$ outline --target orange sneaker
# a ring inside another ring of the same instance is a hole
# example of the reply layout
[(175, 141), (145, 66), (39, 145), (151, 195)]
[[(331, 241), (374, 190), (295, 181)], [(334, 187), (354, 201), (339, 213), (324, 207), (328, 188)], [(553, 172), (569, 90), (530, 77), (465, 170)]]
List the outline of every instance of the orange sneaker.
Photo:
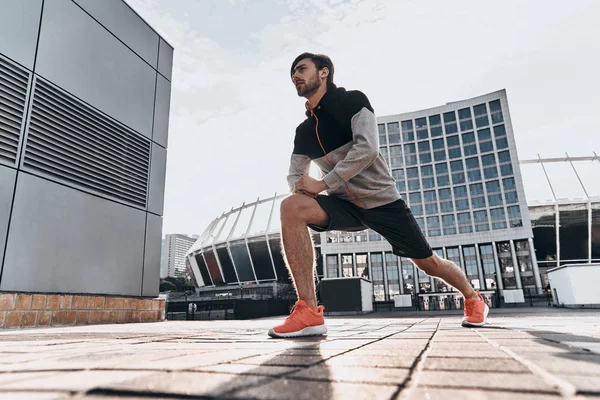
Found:
[(316, 312), (302, 300), (298, 300), (295, 304), (293, 308), (290, 316), (286, 319), (284, 323), (269, 330), (268, 335), (275, 338), (282, 338), (325, 335), (327, 331), (324, 321), (323, 311), (325, 307), (319, 306)]
[(489, 307), (485, 302), (479, 291), (476, 292), (479, 298), (478, 300), (472, 299), (465, 299), (464, 306), (464, 316), (462, 322), (462, 326), (467, 327), (477, 327), (485, 325), (487, 322), (487, 316), (489, 312)]

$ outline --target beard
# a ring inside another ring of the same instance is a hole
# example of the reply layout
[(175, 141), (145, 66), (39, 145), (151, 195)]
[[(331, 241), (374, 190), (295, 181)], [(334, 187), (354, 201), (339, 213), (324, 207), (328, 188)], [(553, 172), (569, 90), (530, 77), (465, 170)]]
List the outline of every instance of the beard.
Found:
[(308, 97), (314, 94), (320, 87), (321, 83), (318, 77), (318, 73), (315, 73), (314, 77), (306, 81), (305, 81), (303, 85), (297, 88), (297, 92), (299, 97)]

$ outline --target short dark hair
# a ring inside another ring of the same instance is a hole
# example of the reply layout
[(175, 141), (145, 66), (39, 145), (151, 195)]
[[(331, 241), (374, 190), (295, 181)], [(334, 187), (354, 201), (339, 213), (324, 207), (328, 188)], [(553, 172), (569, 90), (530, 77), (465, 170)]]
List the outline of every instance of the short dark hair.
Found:
[(334, 70), (334, 66), (332, 61), (327, 55), (321, 54), (316, 54), (305, 52), (296, 57), (291, 66), (290, 72), (290, 76), (294, 74), (294, 69), (299, 62), (304, 59), (309, 58), (313, 61), (318, 71), (326, 67), (329, 69), (329, 74), (327, 78), (327, 86), (329, 87), (333, 85)]

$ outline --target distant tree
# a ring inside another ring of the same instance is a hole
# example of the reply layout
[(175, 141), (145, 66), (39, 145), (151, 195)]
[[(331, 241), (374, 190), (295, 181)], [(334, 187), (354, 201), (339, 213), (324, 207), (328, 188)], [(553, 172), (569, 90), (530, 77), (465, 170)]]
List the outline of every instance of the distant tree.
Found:
[(171, 282), (167, 280), (164, 279), (160, 281), (159, 290), (160, 292), (177, 291), (177, 286)]

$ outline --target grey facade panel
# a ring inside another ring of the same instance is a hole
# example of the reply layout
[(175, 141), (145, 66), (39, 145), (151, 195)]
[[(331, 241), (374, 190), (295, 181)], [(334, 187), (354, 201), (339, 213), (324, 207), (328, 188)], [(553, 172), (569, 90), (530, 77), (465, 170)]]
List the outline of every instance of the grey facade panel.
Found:
[(150, 176), (148, 196), (148, 211), (158, 215), (163, 215), (165, 183), (166, 161), (167, 151), (163, 148), (154, 143), (152, 145), (152, 152), (150, 170)]
[(160, 41), (159, 53), (158, 66), (158, 71), (163, 75), (171, 82), (172, 76), (173, 51), (173, 48), (161, 38)]
[(0, 269), (1, 271), (7, 232), (14, 189), (14, 185), (16, 176), (16, 170), (11, 168), (5, 167), (0, 165), (0, 186), (3, 190), (0, 190)]
[(79, 293), (89, 293), (139, 296), (141, 287), (146, 213), (142, 211), (99, 198), (22, 172), (18, 178), (16, 193), (8, 239), (2, 279), (0, 290), (9, 291)]
[(147, 64), (70, 0), (53, 0), (45, 3), (35, 72), (95, 107), (151, 139), (155, 81), (155, 71)]
[(129, 47), (153, 67), (157, 68), (158, 49), (159, 37), (130, 7), (121, 0), (73, 0), (78, 4), (101, 24), (121, 40)]
[(162, 238), (162, 217), (149, 213), (147, 214), (146, 229), (144, 268), (142, 286), (142, 296), (158, 296), (160, 279), (161, 248)]
[(171, 83), (161, 75), (157, 74), (156, 98), (155, 105), (153, 135), (152, 139), (157, 143), (163, 147), (167, 148), (168, 138), (169, 117), (171, 94)]
[(33, 69), (37, 39), (42, 5), (42, 0), (0, 0), (0, 52), (10, 58), (31, 70)]

